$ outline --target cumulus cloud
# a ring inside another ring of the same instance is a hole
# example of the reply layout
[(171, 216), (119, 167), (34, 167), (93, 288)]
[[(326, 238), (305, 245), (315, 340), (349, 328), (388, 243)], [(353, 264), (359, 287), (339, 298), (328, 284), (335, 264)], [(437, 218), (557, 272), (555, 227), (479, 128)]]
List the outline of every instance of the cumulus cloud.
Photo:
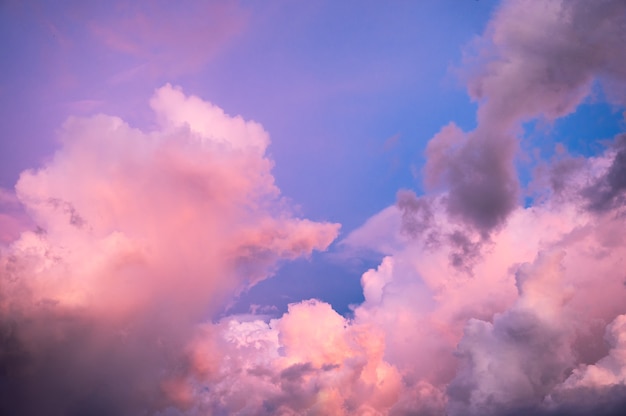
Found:
[(227, 115), (219, 108), (168, 85), (156, 91), (150, 103), (162, 125), (150, 133), (134, 129), (119, 118), (104, 115), (68, 119), (61, 132), (61, 147), (47, 164), (38, 169), (23, 172), (16, 186), (16, 195), (35, 225), (9, 244), (1, 256), (2, 284), (2, 337), (12, 347), (2, 358), (9, 399), (2, 402), (6, 414), (86, 414), (137, 414), (167, 403), (167, 395), (160, 392), (163, 383), (179, 369), (185, 342), (191, 335), (194, 324), (227, 302), (229, 297), (272, 274), (279, 260), (296, 258), (327, 247), (337, 234), (338, 224), (312, 222), (294, 217), (273, 181), (271, 161), (263, 155), (270, 138), (258, 123)]
[(570, 113), (590, 94), (594, 81), (599, 80), (613, 90), (625, 80), (625, 59), (620, 46), (626, 38), (624, 19), (626, 5), (621, 0), (605, 0), (591, 4), (585, 1), (536, 1), (511, 0), (503, 2), (490, 22), (484, 35), (476, 41), (475, 50), (468, 54), (464, 75), (470, 96), (478, 102), (477, 124), (476, 130), (466, 133), (452, 123), (442, 129), (428, 144), (425, 171), (426, 184), (431, 188), (443, 187), (448, 190), (447, 209), (452, 216), (486, 234), (502, 224), (518, 204), (519, 186), (514, 165), (521, 123), (537, 117), (552, 120)]
[[(418, 414), (422, 415), (615, 414), (624, 404), (620, 316), (624, 314), (624, 227), (622, 203), (622, 140), (620, 135), (602, 155), (588, 159), (568, 157), (565, 150), (557, 163), (547, 165), (535, 183), (545, 193), (527, 208), (517, 201), (520, 191), (514, 164), (522, 122), (539, 117), (550, 120), (571, 113), (590, 92), (594, 81), (619, 82), (622, 78), (616, 40), (623, 36), (623, 2), (603, 1), (589, 11), (589, 3), (507, 1), (499, 8), (478, 46), (477, 64), (467, 78), (470, 94), (479, 102), (477, 130), (465, 132), (452, 123), (442, 129), (427, 146), (426, 196), (401, 190), (396, 206), (386, 208), (344, 239), (342, 246), (385, 253), (380, 266), (363, 274), (361, 282), (365, 299), (348, 318), (340, 316), (326, 303), (314, 300), (292, 304), (286, 314), (270, 321), (232, 316), (198, 330), (186, 348), (187, 370), (169, 386), (180, 398), (179, 409), (189, 414)], [(611, 335), (609, 346), (601, 340), (607, 324)], [(577, 56), (589, 56), (589, 60), (578, 64)], [(201, 123), (189, 130), (202, 131)], [(585, 21), (588, 12), (593, 25)]]
[(623, 1), (545, 1), (507, 0), (499, 8), (478, 43), (465, 79), (471, 96), (478, 102), (477, 129), (466, 133), (453, 123), (442, 128), (426, 147), (426, 196), (400, 190), (397, 204), (378, 213), (344, 239), (341, 246), (383, 253), (381, 264), (361, 275), (364, 301), (343, 317), (319, 299), (294, 303), (282, 317), (227, 316), (214, 323), (206, 318), (237, 292), (269, 276), (280, 261), (325, 249), (337, 235), (338, 225), (295, 218), (273, 181), (271, 161), (264, 155), (270, 138), (259, 124), (226, 114), (218, 107), (166, 84), (151, 100), (159, 127), (151, 133), (134, 129), (116, 117), (70, 118), (62, 130), (62, 147), (44, 167), (22, 173), (15, 194), (34, 224), (3, 248), (1, 261), (0, 332), (5, 347), (0, 353), (2, 412), (28, 414), (283, 415), (324, 414), (351, 415), (543, 415), (622, 414), (626, 400), (624, 349), (625, 345), (624, 138), (619, 135), (599, 156), (572, 158), (563, 148), (560, 157), (539, 167), (533, 186), (539, 195), (529, 207), (518, 204), (520, 189), (514, 164), (523, 122), (536, 118), (555, 119), (570, 113), (590, 94), (593, 83), (622, 86), (626, 5)]
[[(303, 414), (314, 413), (343, 415), (362, 414), (377, 414), (390, 408), (397, 402), (401, 376), (397, 370), (382, 360), (384, 345), (379, 334), (367, 327), (352, 325), (325, 303), (313, 300), (291, 305), (284, 317), (266, 322), (259, 320), (243, 320), (236, 316), (224, 318), (219, 324), (210, 327), (209, 331), (220, 335), (200, 336), (190, 348), (193, 377), (180, 381), (194, 396), (192, 414), (239, 414), (244, 415)], [(211, 366), (205, 362), (214, 354), (215, 345), (206, 345), (206, 339), (218, 339), (225, 358)]]
[[(227, 317), (197, 338), (190, 348), (194, 370), (180, 382), (189, 393), (194, 407), (187, 414), (278, 414), (499, 415), (536, 414), (546, 415), (617, 414), (624, 405), (623, 370), (620, 356), (624, 289), (623, 261), (626, 247), (620, 237), (624, 231), (623, 217), (607, 212), (588, 211), (583, 191), (589, 184), (605, 176), (613, 164), (615, 153), (609, 148), (605, 154), (588, 160), (578, 170), (570, 198), (552, 198), (512, 212), (506, 224), (493, 234), (487, 250), (476, 258), (471, 275), (449, 263), (450, 241), (434, 245), (420, 239), (404, 239), (400, 233), (403, 211), (397, 208), (387, 209), (344, 240), (344, 244), (362, 244), (362, 248), (391, 250), (378, 267), (362, 274), (364, 302), (354, 307), (352, 317), (341, 317), (325, 303), (314, 300), (292, 304), (286, 314), (270, 321), (238, 316)], [(448, 222), (444, 206), (430, 205), (444, 236), (457, 225)], [(393, 244), (380, 244), (381, 229), (391, 230)], [(601, 340), (608, 324), (609, 345)], [(215, 355), (215, 341), (224, 352)], [(229, 358), (219, 361), (211, 359), (216, 356)]]
[(544, 396), (563, 380), (574, 359), (572, 349), (570, 323), (562, 317), (562, 308), (568, 296), (561, 280), (561, 262), (565, 253), (540, 254), (535, 263), (519, 269), (516, 278), (519, 296), (515, 304), (505, 312), (494, 316), (493, 323), (470, 318), (465, 328), (464, 334), (457, 351), (464, 365), (448, 387), (450, 397), (450, 414), (466, 415), (471, 414), (482, 415), (503, 414), (505, 410), (521, 408)]
[(599, 360), (596, 364), (588, 365), (583, 365), (574, 370), (573, 374), (563, 383), (563, 389), (570, 389), (582, 386), (589, 387), (596, 387), (607, 386), (626, 383), (626, 357), (624, 353), (626, 346), (626, 315), (618, 315), (607, 328), (606, 338), (611, 348), (607, 356)]
[[(345, 239), (343, 244), (375, 250), (387, 255), (378, 269), (363, 274), (365, 302), (355, 309), (355, 322), (375, 322), (375, 326), (385, 328), (386, 359), (402, 371), (405, 390), (411, 390), (410, 380), (426, 381), (446, 398), (437, 414), (618, 414), (626, 403), (619, 361), (618, 322), (609, 326), (611, 351), (601, 339), (605, 327), (624, 311), (621, 300), (624, 293), (623, 255), (625, 247), (619, 235), (624, 232), (623, 199), (623, 136), (618, 135), (603, 154), (594, 158), (571, 157), (562, 146), (557, 157), (539, 167), (531, 190), (537, 194), (531, 206), (522, 209), (518, 201), (520, 190), (514, 165), (522, 123), (539, 117), (549, 121), (571, 113), (591, 92), (596, 81), (608, 89), (624, 83), (623, 54), (617, 45), (624, 40), (625, 4), (617, 1), (585, 2), (504, 1), (466, 62), (465, 75), (470, 95), (478, 101), (477, 128), (466, 133), (452, 122), (443, 128), (426, 146), (425, 184), (428, 194), (419, 196), (407, 190), (399, 193), (396, 207), (382, 211)], [(593, 374), (606, 381), (592, 384)], [(609, 98), (619, 104), (618, 96)]]
[[(611, 369), (605, 385), (591, 387), (573, 380), (586, 380), (585, 371), (593, 372), (596, 367), (605, 373), (609, 362), (614, 369), (618, 335), (611, 336), (612, 353), (601, 339), (605, 326), (623, 312), (624, 281), (623, 262), (626, 248), (620, 235), (624, 232), (623, 214), (618, 206), (601, 212), (589, 209), (585, 192), (591, 184), (604, 180), (616, 163), (614, 147), (609, 147), (604, 154), (576, 165), (575, 173), (568, 181), (568, 192), (538, 200), (530, 208), (517, 207), (498, 231), (494, 231), (473, 261), (471, 275), (449, 261), (456, 244), (443, 238), (436, 244), (422, 237), (406, 240), (404, 247), (388, 254), (379, 267), (364, 274), (362, 278), (365, 302), (354, 309), (354, 323), (368, 323), (384, 330), (385, 359), (403, 374), (403, 395), (414, 389), (412, 381), (426, 382), (444, 398), (436, 414), (482, 415), (521, 414), (584, 414), (581, 409), (594, 414), (609, 414), (623, 407), (624, 397), (618, 373)], [(358, 244), (374, 250), (380, 246), (379, 229), (400, 227), (408, 210), (394, 209), (395, 220), (390, 220), (388, 215), (375, 216), (353, 235), (360, 237)], [(457, 226), (446, 214), (445, 206), (436, 199), (430, 203), (439, 236), (451, 235)], [(353, 236), (347, 236), (345, 244), (357, 244)]]
[[(328, 304), (314, 300), (292, 304), (283, 317), (267, 320), (236, 316), (225, 317), (217, 324), (207, 324), (187, 347), (189, 364), (188, 374), (179, 380), (176, 389), (188, 404), (186, 414), (338, 414), (439, 415), (594, 414), (611, 415), (623, 408), (624, 398), (620, 352), (621, 318), (609, 323), (624, 312), (623, 260), (626, 248), (619, 236), (624, 232), (623, 220), (615, 211), (599, 213), (587, 211), (583, 192), (589, 184), (607, 175), (616, 155), (610, 148), (604, 155), (587, 160), (578, 171), (571, 198), (555, 198), (513, 211), (505, 226), (494, 232), (487, 250), (476, 258), (471, 275), (449, 263), (449, 241), (433, 245), (422, 239), (404, 239), (400, 232), (404, 211), (394, 207), (374, 217), (347, 239), (343, 244), (362, 244), (362, 248), (391, 250), (378, 267), (363, 274), (361, 282), (365, 299), (348, 319), (337, 314)], [(433, 220), (442, 226), (440, 234), (445, 235), (457, 225), (449, 222), (443, 206), (433, 203)], [(380, 237), (385, 226), (391, 231), (393, 244), (381, 244)], [(605, 326), (609, 324), (610, 346), (601, 342)]]
[(626, 189), (626, 135), (619, 135), (616, 139), (612, 147), (614, 154), (613, 159), (609, 168), (603, 176), (597, 180), (584, 190), (584, 194), (587, 198), (589, 203), (589, 208), (596, 211), (601, 211), (613, 207), (620, 207), (624, 205), (624, 192)]

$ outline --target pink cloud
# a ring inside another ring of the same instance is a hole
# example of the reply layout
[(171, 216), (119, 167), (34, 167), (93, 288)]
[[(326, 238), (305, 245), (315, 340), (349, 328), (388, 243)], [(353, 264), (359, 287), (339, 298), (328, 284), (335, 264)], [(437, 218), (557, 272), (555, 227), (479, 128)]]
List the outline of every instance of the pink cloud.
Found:
[[(609, 326), (611, 350), (608, 354), (602, 340), (603, 328), (624, 312), (623, 260), (626, 250), (623, 240), (623, 205), (612, 205), (600, 214), (589, 208), (587, 191), (589, 184), (602, 183), (621, 166), (621, 142), (618, 136), (615, 146), (609, 147), (604, 155), (579, 162), (563, 181), (568, 193), (555, 193), (531, 207), (515, 209), (502, 227), (483, 243), (480, 254), (473, 258), (470, 271), (455, 266), (449, 257), (459, 249), (455, 242), (447, 237), (460, 228), (448, 215), (441, 196), (425, 197), (432, 215), (417, 218), (421, 228), (407, 228), (406, 215), (418, 217), (423, 206), (412, 202), (410, 195), (400, 194), (398, 207), (385, 209), (347, 237), (343, 244), (387, 253), (380, 266), (365, 273), (362, 278), (365, 302), (355, 308), (353, 325), (370, 325), (382, 332), (385, 345), (384, 359), (404, 376), (401, 397), (410, 397), (420, 383), (429, 385), (431, 403), (438, 403), (434, 414), (484, 415), (523, 412), (549, 414), (581, 406), (593, 413), (594, 403), (605, 403), (608, 410), (620, 404), (608, 393), (595, 393), (598, 386), (608, 388), (623, 385), (619, 375), (619, 325)], [(481, 237), (462, 229), (472, 239)], [(583, 404), (575, 398), (585, 396)], [(582, 396), (578, 390), (587, 388)]]
[[(426, 185), (437, 192), (418, 197), (410, 192), (399, 192), (397, 206), (382, 210), (341, 242), (349, 249), (378, 251), (386, 255), (380, 266), (361, 276), (365, 302), (354, 307), (354, 318), (346, 324), (348, 328), (367, 327), (384, 345), (383, 361), (402, 376), (395, 405), (373, 408), (382, 413), (430, 411), (434, 414), (471, 415), (579, 413), (577, 409), (615, 409), (625, 388), (621, 375), (619, 318), (623, 313), (623, 260), (626, 248), (623, 242), (624, 156), (623, 138), (618, 135), (603, 155), (548, 168), (545, 196), (526, 209), (518, 205), (519, 187), (514, 163), (523, 122), (540, 116), (550, 120), (572, 113), (589, 93), (594, 80), (623, 83), (625, 74), (617, 69), (622, 58), (616, 39), (623, 38), (624, 2), (608, 1), (589, 10), (585, 2), (541, 2), (509, 1), (502, 4), (479, 43), (476, 70), (467, 76), (469, 93), (479, 102), (477, 129), (466, 133), (451, 123), (440, 131), (427, 146)], [(297, 354), (318, 343), (318, 338), (284, 354), (304, 366), (311, 358)], [(332, 318), (320, 313), (316, 324), (332, 339)], [(600, 340), (604, 327), (615, 319), (609, 329), (612, 349), (608, 352)], [(281, 320), (301, 319), (298, 328), (310, 326), (307, 316), (284, 316)], [(279, 341), (288, 339), (280, 331), (291, 331), (275, 324)], [(616, 386), (616, 397), (596, 389)], [(304, 339), (316, 331), (310, 330), (298, 337)], [(298, 367), (307, 374), (314, 367)]]
[(198, 373), (188, 382), (190, 386), (207, 384), (211, 386), (209, 390), (192, 401), (197, 407), (193, 410), (201, 412), (252, 414), (300, 414), (308, 412), (343, 415), (368, 414), (388, 410), (397, 403), (401, 389), (401, 382), (398, 371), (383, 360), (384, 344), (378, 334), (370, 328), (354, 325), (338, 314), (327, 303), (311, 300), (292, 305), (283, 317), (266, 323), (262, 321), (242, 321), (234, 317), (226, 318), (216, 327), (220, 332), (222, 353), (229, 357), (215, 366), (205, 365), (203, 358), (212, 355), (203, 342), (197, 342), (192, 349)]
[[(43, 167), (21, 173), (15, 194), (39, 229), (16, 235), (0, 259), (3, 291), (0, 303), (4, 325), (18, 321), (21, 329), (15, 343), (35, 357), (30, 364), (38, 368), (42, 380), (57, 377), (58, 388), (79, 384), (92, 389), (101, 381), (115, 385), (117, 377), (127, 379), (130, 386), (144, 384), (152, 398), (163, 397), (158, 392), (162, 387), (181, 401), (185, 390), (175, 389), (176, 370), (149, 375), (145, 368), (158, 364), (172, 349), (172, 364), (183, 358), (184, 348), (195, 323), (209, 312), (214, 312), (235, 294), (272, 274), (279, 260), (309, 255), (314, 250), (324, 250), (337, 235), (339, 224), (313, 222), (293, 216), (289, 204), (282, 199), (271, 174), (272, 162), (263, 154), (270, 138), (260, 124), (227, 115), (219, 108), (194, 97), (185, 97), (181, 90), (168, 85), (156, 91), (152, 104), (160, 120), (167, 122), (158, 130), (146, 132), (133, 128), (119, 118), (103, 115), (86, 118), (70, 118), (61, 129), (61, 147)], [(115, 410), (124, 413), (143, 400), (134, 393), (103, 387), (95, 395), (120, 407)], [(73, 365), (71, 353), (82, 344), (84, 359), (99, 362), (102, 367), (85, 366), (60, 378), (51, 368)], [(43, 394), (40, 383), (26, 375), (11, 385), (27, 396)], [(55, 409), (64, 414), (75, 398), (61, 395), (54, 399)], [(19, 413), (35, 412), (39, 403), (17, 403)], [(2, 193), (3, 200), (12, 202), (9, 194)], [(47, 354), (46, 362), (35, 361)], [(109, 348), (111, 355), (102, 355)]]
[[(532, 409), (538, 414), (548, 414), (576, 405), (561, 393), (575, 383), (568, 380), (570, 370), (581, 364), (576, 381), (596, 368), (582, 363), (598, 361), (597, 368), (616, 370), (616, 358), (601, 358), (607, 352), (589, 347), (589, 339), (623, 311), (623, 276), (620, 258), (626, 254), (626, 246), (612, 235), (624, 227), (616, 211), (599, 216), (586, 210), (580, 190), (610, 169), (615, 152), (610, 149), (603, 156), (589, 160), (571, 177), (572, 198), (553, 198), (528, 208), (517, 208), (503, 227), (495, 233), (472, 265), (472, 273), (456, 268), (448, 259), (455, 244), (443, 237), (458, 224), (449, 221), (444, 205), (433, 200), (431, 226), (438, 229), (439, 243), (432, 243), (416, 237), (399, 239), (402, 211), (387, 209), (345, 239), (343, 244), (358, 244), (371, 249), (385, 248), (389, 252), (379, 267), (362, 274), (364, 303), (354, 307), (354, 318), (348, 319), (337, 314), (326, 304), (313, 300), (291, 305), (288, 314), (268, 322), (228, 317), (207, 338), (220, 341), (228, 362), (198, 365), (202, 372), (185, 383), (208, 385), (213, 393), (199, 393), (191, 402), (201, 404), (195, 409), (260, 414), (320, 412), (338, 414), (400, 414), (413, 413), (436, 414), (498, 414)], [(395, 240), (393, 245), (379, 244), (384, 226)], [(194, 346), (193, 356), (211, 358), (211, 352)], [(617, 357), (619, 347), (615, 345), (608, 357)], [(585, 403), (593, 407), (594, 394)], [(597, 284), (597, 275), (602, 275), (602, 285)]]
[[(265, 321), (253, 315), (227, 317), (209, 323), (206, 318), (236, 294), (272, 274), (278, 262), (326, 249), (337, 235), (340, 225), (297, 218), (273, 181), (272, 162), (265, 154), (270, 138), (261, 125), (234, 115), (168, 84), (156, 91), (150, 103), (157, 120), (154, 131), (140, 130), (113, 116), (68, 119), (61, 132), (62, 146), (44, 167), (21, 173), (15, 195), (39, 230), (13, 227), (1, 256), (0, 331), (12, 348), (0, 359), (10, 375), (8, 389), (16, 400), (7, 411), (24, 414), (41, 412), (127, 414), (275, 414), (392, 415), (609, 414), (626, 398), (624, 372), (624, 219), (626, 147), (621, 135), (601, 155), (589, 159), (567, 157), (539, 172), (542, 195), (528, 208), (518, 204), (519, 188), (514, 165), (521, 123), (539, 116), (551, 120), (572, 112), (587, 94), (594, 79), (623, 83), (624, 2), (608, 0), (596, 3), (508, 0), (498, 10), (479, 43), (476, 71), (466, 77), (470, 94), (479, 102), (477, 130), (464, 132), (451, 122), (432, 139), (427, 148), (426, 180), (431, 193), (419, 197), (411, 191), (399, 191), (396, 206), (386, 208), (344, 239), (343, 247), (383, 252), (382, 264), (361, 275), (364, 303), (354, 306), (351, 317), (340, 316), (329, 304), (314, 299), (292, 304), (283, 316)], [(178, 57), (154, 26), (131, 9), (114, 34), (103, 28), (94, 29), (110, 48), (134, 56), (147, 66)], [(189, 70), (199, 63), (182, 59), (162, 73)], [(165, 37), (177, 26), (162, 16)], [(151, 50), (157, 40), (167, 46), (164, 53)], [(15, 206), (14, 197), (1, 194), (9, 207)], [(608, 345), (599, 341), (606, 330)]]

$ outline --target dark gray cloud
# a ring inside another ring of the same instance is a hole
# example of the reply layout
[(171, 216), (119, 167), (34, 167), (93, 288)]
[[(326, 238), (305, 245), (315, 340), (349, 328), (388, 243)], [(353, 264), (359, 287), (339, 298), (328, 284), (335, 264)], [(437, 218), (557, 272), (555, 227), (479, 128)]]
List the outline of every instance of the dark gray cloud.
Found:
[[(507, 133), (498, 134), (486, 133), (484, 129), (480, 129), (467, 135), (458, 147), (442, 155), (431, 151), (438, 141), (445, 140), (442, 134), (434, 137), (427, 150), (428, 161), (425, 168), (427, 177), (432, 182), (444, 184), (448, 188), (447, 209), (452, 217), (460, 219), (462, 223), (472, 227), (485, 235), (505, 221), (509, 213), (517, 206), (519, 191), (517, 176), (512, 164), (517, 144), (514, 138)], [(433, 167), (445, 165), (445, 169), (435, 173)], [(438, 157), (444, 160), (434, 160)]]
[(626, 135), (621, 135), (617, 137), (612, 145), (613, 158), (610, 166), (604, 175), (599, 178), (591, 185), (582, 190), (582, 195), (588, 200), (588, 208), (592, 211), (600, 212), (626, 204), (625, 194), (626, 188)]
[(401, 231), (406, 234), (414, 238), (423, 237), (428, 231), (432, 235), (434, 223), (434, 217), (431, 202), (425, 198), (417, 197), (414, 192), (406, 190), (402, 190), (397, 193), (396, 204), (402, 214)]
[(473, 241), (470, 236), (462, 231), (458, 230), (448, 234), (448, 240), (452, 249), (449, 255), (451, 264), (456, 268), (471, 273), (474, 262), (479, 258), (481, 249), (484, 242), (483, 240)]
[(434, 213), (437, 208), (435, 199), (425, 196), (419, 197), (412, 191), (403, 190), (398, 192), (396, 205), (401, 212), (401, 232), (413, 238), (422, 241), (426, 249), (439, 249), (444, 245), (449, 248), (450, 264), (458, 270), (471, 273), (473, 264), (479, 257), (483, 244), (488, 240), (477, 235), (470, 230), (457, 229), (450, 232), (442, 232), (435, 218)]
[(471, 319), (466, 326), (464, 336), (459, 344), (457, 352), (463, 366), (448, 387), (449, 409), (452, 415), (478, 415), (485, 416), (506, 414), (509, 409), (531, 407), (537, 405), (566, 378), (575, 361), (571, 344), (572, 336), (560, 309), (565, 295), (563, 290), (559, 271), (563, 253), (544, 253), (532, 264), (522, 265), (516, 275), (519, 297), (514, 306), (505, 312), (494, 316), (493, 322)]
[[(517, 150), (518, 134), (522, 123), (534, 118), (554, 119), (573, 112), (580, 102), (590, 93), (594, 80), (599, 80), (606, 85), (621, 85), (626, 77), (626, 55), (622, 52), (626, 39), (626, 2), (621, 0), (581, 1), (520, 1), (504, 1), (480, 41), (475, 43), (475, 52), (469, 54), (465, 76), (469, 93), (479, 104), (477, 115), (478, 127), (467, 134), (452, 124), (445, 127), (428, 144), (425, 171), (426, 185), (430, 188), (442, 188), (448, 191), (447, 208), (451, 215), (486, 236), (504, 223), (512, 210), (518, 205), (519, 186), (514, 164)], [(595, 206), (601, 207), (614, 199), (616, 190), (624, 186), (622, 163), (618, 163), (607, 180), (607, 189), (593, 196)], [(563, 183), (557, 172), (555, 187), (560, 187)]]
[(547, 167), (547, 176), (549, 188), (556, 197), (565, 196), (572, 187), (571, 180), (575, 173), (584, 168), (587, 162), (584, 158), (564, 157), (552, 161)]

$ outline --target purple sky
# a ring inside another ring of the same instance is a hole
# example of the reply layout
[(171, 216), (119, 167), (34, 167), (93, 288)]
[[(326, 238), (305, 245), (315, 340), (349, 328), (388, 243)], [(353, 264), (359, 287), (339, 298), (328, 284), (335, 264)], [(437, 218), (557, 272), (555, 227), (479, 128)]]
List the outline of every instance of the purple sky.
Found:
[[(104, 414), (329, 414), (442, 414), (571, 414), (604, 403), (607, 409), (626, 400), (626, 364), (618, 353), (624, 346), (623, 242), (626, 177), (624, 136), (626, 9), (622, 0), (530, 0), (316, 1), (192, 1), (188, 2), (32, 1), (0, 1), (0, 276), (3, 282), (30, 282), (0, 294), (0, 331), (11, 322), (23, 328), (14, 342), (24, 347), (48, 339), (42, 303), (54, 305), (54, 313), (97, 322), (85, 341), (71, 329), (51, 350), (71, 350), (86, 341), (85, 360), (99, 358), (97, 345), (111, 346), (112, 333), (136, 330), (133, 347), (121, 347), (113, 368), (140, 356), (138, 344), (159, 338), (192, 370), (156, 377), (164, 356), (156, 351), (131, 370), (106, 373), (88, 365), (67, 379), (97, 383), (124, 377), (167, 398), (142, 402), (134, 395), (107, 390), (95, 405), (79, 391), (65, 401), (50, 399), (59, 414), (87, 414), (92, 404)], [(39, 385), (21, 377), (9, 386), (16, 395), (43, 391), (55, 378), (53, 365), (43, 361)], [(235, 372), (198, 358), (204, 350), (239, 361)], [(309, 325), (335, 335), (332, 342), (297, 329)], [(240, 334), (258, 341), (229, 350)], [(105, 314), (93, 296), (117, 303)], [(17, 401), (0, 409), (39, 411)], [(237, 385), (255, 391), (248, 402), (240, 398)], [(598, 290), (590, 276), (600, 272), (606, 280)], [(536, 373), (522, 368), (526, 359), (538, 363)], [(60, 353), (58, 366), (72, 366), (73, 361)], [(101, 276), (126, 276), (131, 283), (121, 283)], [(361, 339), (369, 330), (380, 343)], [(579, 402), (575, 393), (593, 386)], [(306, 340), (325, 354), (307, 350)], [(262, 371), (263, 383), (248, 378)], [(118, 302), (117, 291), (130, 294)]]
[[(105, 113), (122, 117), (136, 127), (150, 126), (154, 121), (146, 103), (153, 91), (168, 81), (221, 106), (228, 113), (259, 121), (271, 135), (270, 157), (275, 161), (274, 176), (284, 195), (297, 203), (303, 216), (340, 222), (344, 235), (364, 222), (370, 215), (393, 203), (399, 188), (421, 189), (420, 171), (425, 143), (450, 119), (468, 128), (473, 126), (474, 105), (470, 102), (456, 73), (462, 59), (462, 48), (481, 33), (496, 2), (425, 1), (400, 3), (386, 8), (375, 2), (318, 2), (297, 6), (288, 2), (254, 3), (201, 2), (182, 9), (169, 3), (89, 3), (9, 2), (2, 7), (3, 79), (0, 89), (2, 120), (0, 186), (11, 189), (22, 170), (38, 166), (58, 145), (56, 132), (67, 116)], [(359, 279), (366, 266), (348, 269), (317, 256), (314, 261), (326, 264), (289, 266), (298, 277), (279, 272), (279, 279), (263, 283), (273, 295), (268, 299), (261, 288), (254, 289), (250, 302), (255, 303), (255, 291), (263, 302), (279, 302), (282, 311), (287, 303), (315, 296), (329, 301), (345, 313), (348, 304), (362, 299)]]

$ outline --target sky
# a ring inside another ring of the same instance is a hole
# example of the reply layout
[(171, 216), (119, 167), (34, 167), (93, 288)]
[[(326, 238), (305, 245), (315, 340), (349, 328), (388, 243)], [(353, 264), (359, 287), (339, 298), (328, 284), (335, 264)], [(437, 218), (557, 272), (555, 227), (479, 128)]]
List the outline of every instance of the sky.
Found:
[(626, 52), (626, 3), (622, 0), (480, 0), (255, 2), (251, 1), (3, 1), (0, 9), (0, 414), (197, 416), (202, 415), (620, 415), (626, 410)]

